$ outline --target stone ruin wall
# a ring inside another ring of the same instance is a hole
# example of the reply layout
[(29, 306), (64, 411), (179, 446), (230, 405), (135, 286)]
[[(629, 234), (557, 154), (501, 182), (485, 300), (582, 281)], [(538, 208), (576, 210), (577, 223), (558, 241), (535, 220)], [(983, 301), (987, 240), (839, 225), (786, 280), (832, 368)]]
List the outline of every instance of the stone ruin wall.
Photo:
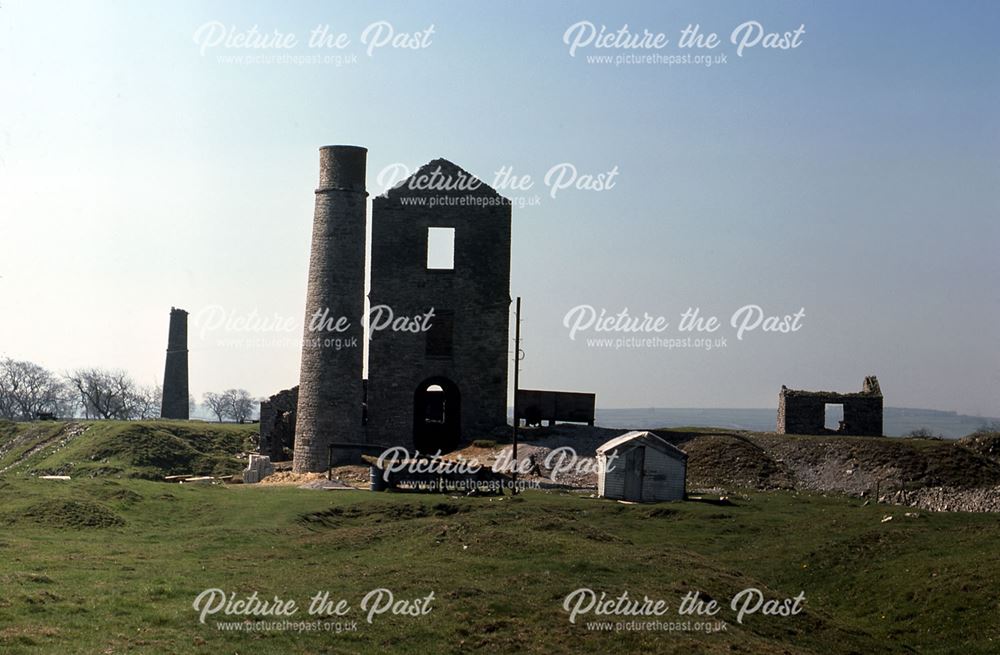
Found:
[[(883, 436), (883, 397), (876, 376), (869, 376), (865, 378), (862, 391), (853, 393), (795, 390), (783, 386), (779, 396), (777, 423), (777, 434), (796, 434), (819, 435), (832, 433), (855, 436)], [(842, 404), (844, 414), (841, 430), (831, 431), (825, 427), (825, 408), (826, 404)]]

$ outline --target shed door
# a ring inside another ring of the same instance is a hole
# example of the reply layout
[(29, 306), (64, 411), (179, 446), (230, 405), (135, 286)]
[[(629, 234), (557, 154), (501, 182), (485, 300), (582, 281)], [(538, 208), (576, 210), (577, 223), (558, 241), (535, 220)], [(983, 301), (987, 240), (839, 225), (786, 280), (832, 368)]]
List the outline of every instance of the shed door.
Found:
[(630, 450), (625, 454), (624, 471), (624, 499), (631, 501), (642, 501), (642, 495), (644, 460), (645, 447), (637, 447)]

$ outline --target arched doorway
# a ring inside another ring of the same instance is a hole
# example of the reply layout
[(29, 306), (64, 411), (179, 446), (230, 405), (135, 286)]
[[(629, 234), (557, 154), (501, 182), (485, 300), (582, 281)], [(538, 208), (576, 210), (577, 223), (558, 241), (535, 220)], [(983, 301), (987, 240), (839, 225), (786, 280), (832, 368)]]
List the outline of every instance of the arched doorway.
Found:
[(460, 394), (456, 384), (442, 375), (426, 379), (418, 385), (414, 395), (414, 432), (413, 436), (415, 449), (425, 454), (432, 454), (438, 451), (449, 452), (457, 447), (460, 435)]

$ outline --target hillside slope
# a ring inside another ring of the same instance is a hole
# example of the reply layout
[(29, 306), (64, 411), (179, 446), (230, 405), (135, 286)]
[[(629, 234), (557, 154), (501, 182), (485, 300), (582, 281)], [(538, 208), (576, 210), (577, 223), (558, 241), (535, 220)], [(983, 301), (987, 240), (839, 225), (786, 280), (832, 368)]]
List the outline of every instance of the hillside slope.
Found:
[(63, 475), (97, 477), (129, 477), (157, 479), (170, 474), (223, 475), (238, 472), (242, 466), (236, 458), (237, 453), (248, 451), (258, 430), (256, 425), (219, 424), (187, 421), (151, 420), (147, 421), (45, 421), (26, 423), (0, 422), (0, 475)]

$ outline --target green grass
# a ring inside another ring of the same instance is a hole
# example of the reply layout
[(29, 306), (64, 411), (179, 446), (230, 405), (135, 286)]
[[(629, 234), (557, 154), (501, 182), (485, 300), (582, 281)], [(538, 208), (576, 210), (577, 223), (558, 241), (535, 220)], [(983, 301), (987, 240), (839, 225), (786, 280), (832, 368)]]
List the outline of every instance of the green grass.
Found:
[(0, 470), (6, 469), (7, 475), (35, 475), (54, 474), (78, 477), (134, 477), (157, 480), (170, 474), (224, 475), (238, 472), (244, 466), (233, 457), (238, 452), (250, 450), (258, 425), (219, 424), (156, 419), (148, 421), (98, 421), (10, 423), (0, 423)]
[[(750, 494), (729, 507), (694, 502), (633, 506), (568, 494), (535, 492), (499, 499), (344, 491), (330, 492), (261, 486), (184, 486), (140, 480), (77, 479), (61, 483), (8, 475), (0, 483), (4, 530), (0, 540), (0, 653), (548, 653), (990, 653), (1000, 645), (996, 589), (1000, 580), (1000, 527), (994, 515), (927, 514), (908, 519), (900, 507), (864, 506), (849, 498), (779, 492)], [(560, 605), (566, 594), (578, 588), (666, 599), (673, 607), (684, 592), (697, 589), (720, 601), (751, 585), (779, 598), (806, 592), (806, 610), (795, 618), (752, 616), (739, 626), (727, 606), (720, 615), (729, 629), (719, 634), (623, 632), (588, 632), (582, 624), (571, 625)], [(361, 619), (358, 632), (298, 634), (293, 632), (233, 633), (200, 624), (191, 605), (198, 592), (215, 587), (235, 593), (296, 599), (303, 607), (315, 592), (325, 590), (355, 607), (350, 619)], [(365, 625), (358, 605), (364, 593), (383, 586), (399, 597), (414, 598), (435, 592), (432, 612), (420, 618), (382, 616)]]

